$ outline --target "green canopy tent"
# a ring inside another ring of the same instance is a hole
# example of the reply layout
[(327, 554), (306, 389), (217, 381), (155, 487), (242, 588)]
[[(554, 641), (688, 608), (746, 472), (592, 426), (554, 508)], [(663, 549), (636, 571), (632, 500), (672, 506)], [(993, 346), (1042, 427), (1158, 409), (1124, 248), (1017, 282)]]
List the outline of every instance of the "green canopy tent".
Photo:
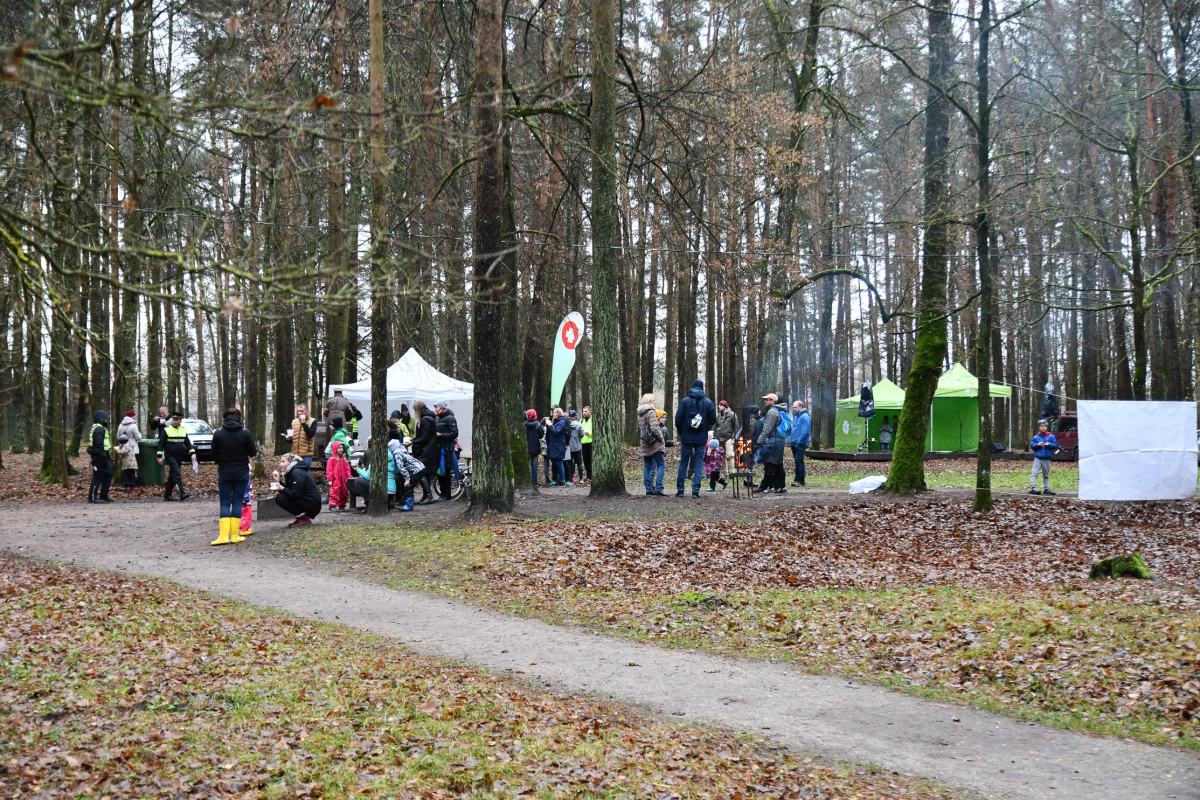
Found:
[[(974, 451), (978, 448), (979, 436), (978, 378), (972, 374), (961, 364), (956, 363), (940, 378), (931, 407), (929, 429), (926, 445), (927, 452), (939, 452)], [(1011, 399), (1012, 388), (990, 383), (990, 396)]]
[[(961, 364), (955, 364), (939, 380), (932, 405), (926, 445), (927, 451), (938, 452), (973, 451), (978, 447), (979, 431), (978, 379)], [(835, 451), (854, 453), (867, 436), (878, 442), (878, 428), (884, 416), (897, 417), (903, 405), (905, 391), (889, 380), (883, 379), (874, 388), (876, 416), (867, 422), (867, 429), (864, 433), (864, 420), (857, 416), (859, 398), (857, 394), (837, 401), (835, 441)], [(1012, 391), (1010, 387), (990, 384), (991, 397), (1011, 399)]]
[[(859, 394), (837, 400), (834, 449), (839, 452), (855, 452), (867, 434), (873, 440), (878, 442), (878, 430), (884, 416), (897, 417), (903, 405), (905, 395), (904, 390), (888, 379), (884, 378), (873, 387), (876, 416), (867, 421), (857, 415), (859, 404)], [(864, 433), (864, 423), (867, 423), (868, 432)]]

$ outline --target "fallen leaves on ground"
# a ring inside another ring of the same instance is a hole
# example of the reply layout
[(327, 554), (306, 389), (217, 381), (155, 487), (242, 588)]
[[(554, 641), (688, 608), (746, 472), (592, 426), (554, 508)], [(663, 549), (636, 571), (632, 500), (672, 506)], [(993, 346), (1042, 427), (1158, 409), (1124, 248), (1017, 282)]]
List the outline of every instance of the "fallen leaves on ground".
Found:
[(603, 520), (512, 525), (502, 529), (490, 571), (493, 580), (521, 591), (541, 591), (550, 586), (672, 594), (691, 590), (724, 591), (765, 587), (870, 589), (952, 585), (978, 588), (1033, 589), (1085, 584), (1092, 563), (1118, 553), (1140, 552), (1159, 577), (1200, 589), (1200, 504), (1196, 502), (1121, 504), (1015, 499), (998, 500), (994, 513), (972, 515), (969, 501), (941, 499), (899, 503), (860, 502), (765, 513), (752, 522), (703, 521), (621, 522)]
[[(58, 483), (49, 485), (38, 476), (42, 461), (42, 454), (7, 454), (3, 456), (4, 469), (0, 470), (0, 501), (13, 502), (61, 501), (85, 503), (91, 481), (90, 457), (84, 455), (68, 460), (79, 474), (69, 476), (67, 488)], [(190, 464), (183, 465), (183, 480), (187, 491), (199, 498), (217, 498), (217, 467), (213, 462), (201, 461), (199, 474), (192, 474)], [(109, 496), (117, 503), (133, 500), (150, 500), (161, 501), (163, 486), (137, 486), (128, 494), (121, 489), (120, 470), (114, 474)], [(269, 481), (255, 481), (255, 497), (266, 496)]]
[(457, 796), (811, 798), (928, 798), (949, 796), (894, 776), (829, 769), (731, 734), (695, 727), (651, 723), (622, 708), (530, 690), (468, 669), (419, 658), (383, 640), (333, 626), (276, 617), (159, 582), (15, 562), (0, 562), (0, 649), (7, 669), (0, 673), (0, 795), (13, 798), (122, 797), (353, 797), (446, 798)]

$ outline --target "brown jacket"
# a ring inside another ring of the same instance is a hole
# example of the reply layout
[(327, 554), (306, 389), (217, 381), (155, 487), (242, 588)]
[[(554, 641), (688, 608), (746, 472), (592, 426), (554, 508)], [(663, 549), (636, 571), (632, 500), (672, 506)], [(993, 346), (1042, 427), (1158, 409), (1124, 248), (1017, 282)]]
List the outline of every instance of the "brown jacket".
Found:
[[(643, 458), (650, 457), (659, 452), (665, 452), (665, 437), (658, 419), (657, 411), (652, 404), (644, 404), (639, 406), (637, 410), (638, 418), (638, 432), (640, 452)], [(648, 426), (655, 440), (650, 444), (641, 440), (642, 432)]]
[[(290, 453), (301, 458), (314, 456), (314, 446), (313, 437), (309, 435), (304, 425), (303, 426), (297, 418), (292, 421), (291, 426), (293, 434)], [(313, 429), (315, 435), (315, 421), (310, 418), (308, 427)]]

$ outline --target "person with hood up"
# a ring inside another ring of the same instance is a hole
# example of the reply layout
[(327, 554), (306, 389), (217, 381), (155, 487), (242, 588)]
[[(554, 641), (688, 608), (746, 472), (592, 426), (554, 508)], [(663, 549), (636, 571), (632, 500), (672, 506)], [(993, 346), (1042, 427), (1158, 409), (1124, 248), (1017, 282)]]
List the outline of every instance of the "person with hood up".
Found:
[(666, 441), (661, 422), (661, 417), (665, 417), (665, 412), (659, 412), (654, 405), (654, 394), (646, 393), (641, 398), (641, 402), (637, 409), (639, 448), (643, 461), (643, 478), (647, 496), (661, 496), (665, 495), (663, 483), (665, 475), (665, 453)]
[(699, 498), (703, 475), (703, 461), (708, 439), (707, 434), (716, 424), (716, 411), (712, 401), (705, 396), (703, 381), (696, 379), (687, 395), (680, 403), (675, 416), (675, 425), (680, 444), (680, 463), (677, 479), (676, 497), (683, 497), (686, 477), (692, 474), (692, 497)]
[(413, 438), (412, 454), (423, 463), (425, 468), (419, 480), (423, 493), (423, 498), (416, 504), (420, 505), (436, 503), (437, 499), (430, 487), (430, 478), (437, 475), (441, 454), (436, 435), (437, 418), (433, 411), (421, 400), (414, 402), (413, 413), (417, 419), (416, 434)]
[(536, 409), (528, 409), (525, 414), (525, 429), (527, 440), (527, 451), (530, 472), (531, 484), (535, 490), (538, 485), (538, 461), (541, 455), (541, 444), (544, 433), (544, 429), (537, 417)]
[(218, 470), (218, 488), (220, 501), (220, 536), (209, 544), (216, 546), (242, 541), (241, 528), (244, 500), (250, 480), (250, 462), (257, 454), (257, 445), (251, 432), (244, 426), (240, 410), (234, 406), (225, 410), (223, 423), (212, 435), (212, 454)]
[(777, 432), (782, 421), (781, 412), (776, 406), (778, 396), (770, 392), (762, 397), (764, 405), (762, 429), (758, 436), (760, 459), (764, 466), (764, 477), (761, 487), (762, 493), (786, 493), (783, 468), (783, 447), (784, 441)]
[(110, 418), (106, 411), (100, 410), (95, 413), (93, 425), (91, 429), (90, 442), (87, 451), (91, 459), (92, 477), (88, 495), (88, 503), (107, 503), (112, 502), (109, 496), (109, 491), (113, 475), (112, 464), (109, 453), (111, 446), (110, 433), (107, 426)]
[(118, 445), (115, 452), (120, 459), (122, 488), (126, 493), (131, 492), (136, 483), (138, 445), (129, 438), (127, 434), (122, 433), (118, 437)]
[(441, 450), (440, 463), (437, 473), (438, 492), (442, 500), (451, 500), (451, 489), (452, 477), (456, 474), (457, 466), (457, 457), (455, 451), (459, 432), (457, 422), (453, 411), (449, 409), (446, 401), (436, 401), (435, 406), (437, 443)]
[(326, 478), (329, 484), (328, 508), (332, 512), (344, 511), (347, 507), (347, 483), (351, 477), (351, 473), (347, 446), (342, 442), (333, 442), (332, 454), (326, 465)]
[(803, 402), (795, 401), (792, 408), (793, 414), (789, 444), (794, 458), (795, 468), (793, 486), (805, 487), (806, 475), (804, 459), (806, 451), (810, 443), (811, 433), (811, 417)]
[(320, 512), (322, 504), (321, 494), (309, 472), (300, 467), (300, 460), (289, 453), (282, 458), (279, 465), (283, 482), (281, 490), (275, 497), (276, 505), (296, 518), (287, 527), (291, 528), (309, 525)]
[[(329, 425), (330, 427), (330, 437), (324, 452), (326, 460), (332, 456), (332, 447), (335, 442), (341, 442), (345, 447), (348, 454), (350, 452), (351, 440), (345, 428), (344, 419), (340, 416), (335, 416), (330, 419)], [(303, 469), (303, 461), (301, 458), (301, 464)]]
[(552, 472), (550, 486), (566, 485), (563, 460), (567, 457), (569, 433), (568, 421), (561, 408), (555, 406), (552, 410), (552, 417), (551, 422), (546, 431), (547, 456), (550, 460)]

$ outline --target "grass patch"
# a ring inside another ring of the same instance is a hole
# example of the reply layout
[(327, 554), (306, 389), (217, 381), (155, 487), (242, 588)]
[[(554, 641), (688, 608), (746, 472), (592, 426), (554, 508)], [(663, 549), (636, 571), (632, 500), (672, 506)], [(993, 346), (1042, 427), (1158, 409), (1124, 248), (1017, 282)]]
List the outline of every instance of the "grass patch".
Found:
[(618, 798), (663, 794), (691, 798), (745, 796), (748, 787), (778, 797), (949, 798), (945, 791), (861, 767), (825, 767), (749, 738), (699, 727), (655, 723), (619, 707), (535, 691), (458, 666), (420, 658), (385, 640), (333, 625), (294, 621), (160, 582), (4, 561), (0, 566), (0, 765), (0, 795), (7, 797), (161, 796), (294, 798), (510, 796)]

